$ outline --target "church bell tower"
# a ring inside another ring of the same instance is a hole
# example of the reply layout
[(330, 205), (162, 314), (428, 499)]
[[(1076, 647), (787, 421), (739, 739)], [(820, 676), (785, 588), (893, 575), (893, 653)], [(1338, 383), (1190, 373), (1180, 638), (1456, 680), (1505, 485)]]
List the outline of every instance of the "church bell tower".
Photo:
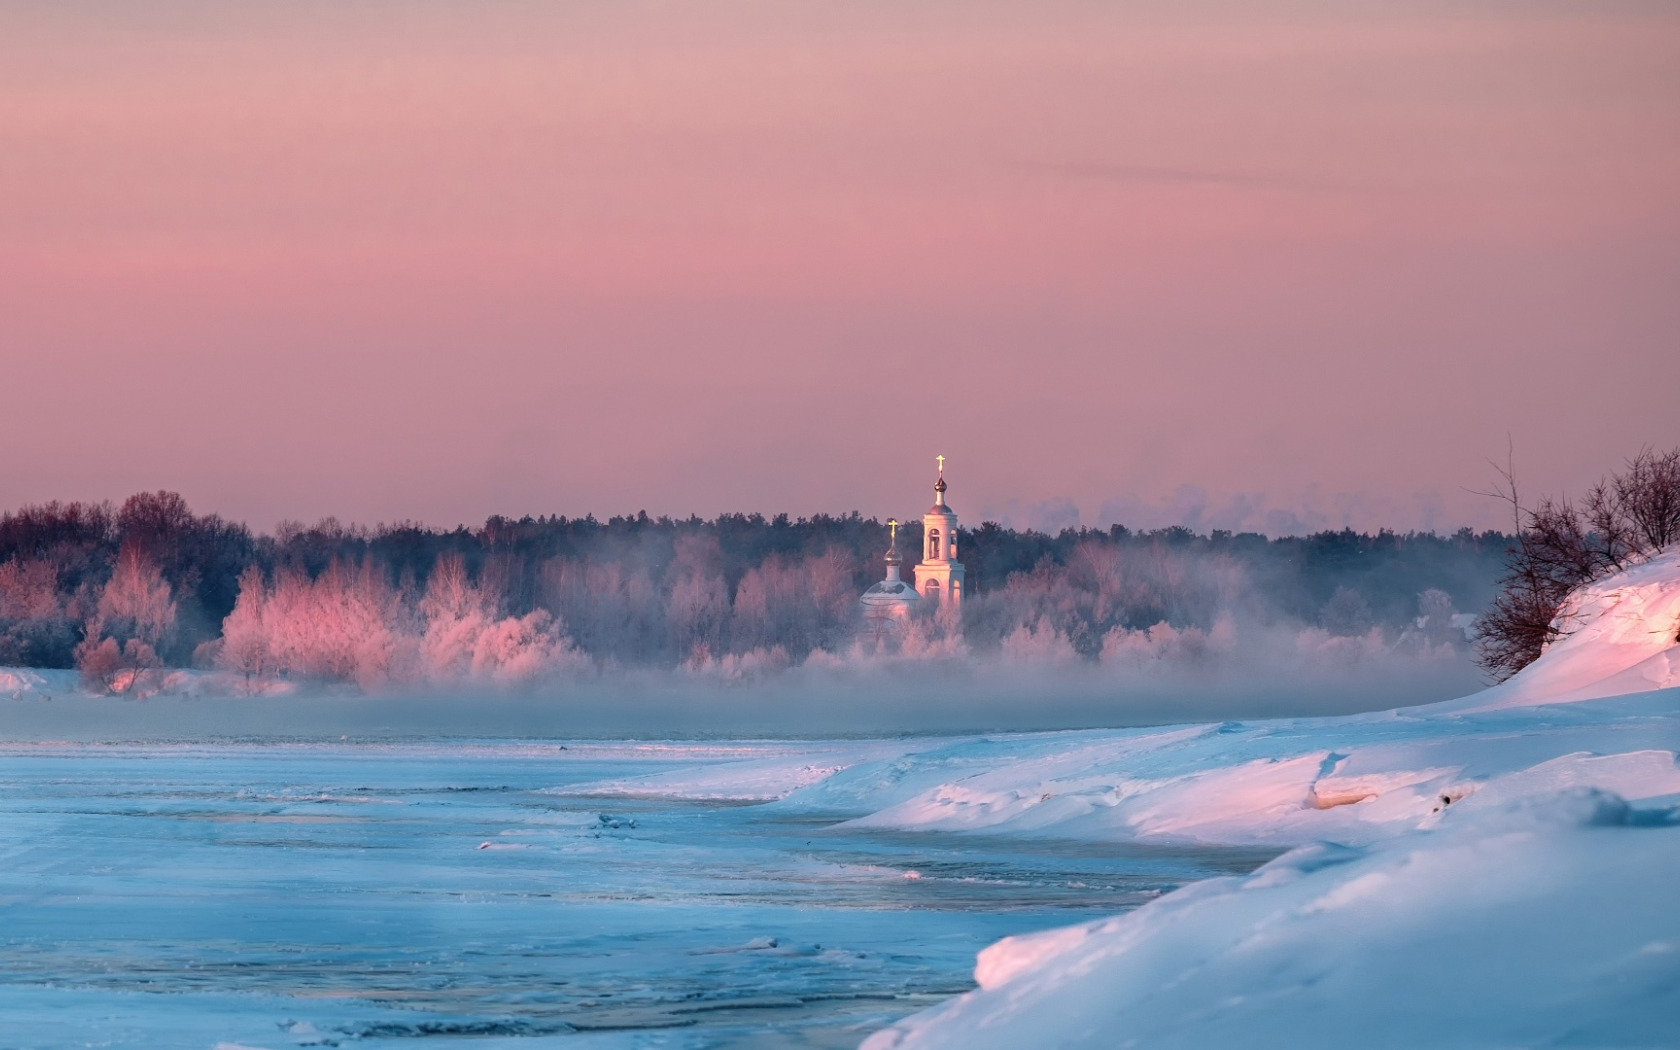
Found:
[(943, 477), (943, 467), (945, 456), (937, 456), (938, 477), (934, 486), (935, 504), (923, 515), (923, 548), (921, 561), (914, 569), (917, 590), (923, 598), (937, 602), (948, 601), (953, 605), (960, 605), (964, 590), (964, 566), (957, 560), (958, 520), (956, 514), (945, 502), (947, 485)]

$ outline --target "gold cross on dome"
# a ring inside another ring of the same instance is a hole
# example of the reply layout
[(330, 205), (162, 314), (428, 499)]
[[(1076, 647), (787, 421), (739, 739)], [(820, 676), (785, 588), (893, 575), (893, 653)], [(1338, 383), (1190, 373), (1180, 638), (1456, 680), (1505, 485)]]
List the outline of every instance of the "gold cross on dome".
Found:
[(890, 544), (896, 543), (896, 531), (899, 525), (896, 519), (889, 518), (888, 524), (890, 532)]
[(946, 457), (941, 455), (936, 456), (939, 473), (942, 474), (943, 470), (943, 465)]

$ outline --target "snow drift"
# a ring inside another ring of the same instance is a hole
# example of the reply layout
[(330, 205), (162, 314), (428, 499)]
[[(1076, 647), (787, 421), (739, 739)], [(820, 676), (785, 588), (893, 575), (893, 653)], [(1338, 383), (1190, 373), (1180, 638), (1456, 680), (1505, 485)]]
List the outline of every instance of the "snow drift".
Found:
[(1680, 867), (1680, 828), (1639, 826), (1633, 810), (1615, 795), (1579, 789), (1505, 804), (1498, 812), (1445, 821), (1437, 832), (1361, 850), (1322, 844), (1297, 849), (1246, 878), (1202, 882), (1119, 918), (1004, 940), (982, 953), (975, 973), (982, 990), (877, 1034), (865, 1049), (1073, 1047), (1201, 1048), (1227, 1046), (1341, 1047), (1672, 1046), (1680, 1022), (1680, 909), (1671, 906), (1674, 874)]
[(975, 991), (871, 1036), (864, 1050), (1260, 1046), (1319, 1047), (1680, 1046), (1680, 714), (1680, 552), (1671, 552), (1578, 592), (1561, 613), (1570, 632), (1510, 682), (1459, 701), (1363, 716), (963, 742), (850, 768), (780, 804), (868, 809), (857, 825), (1072, 837), (1090, 840), (1269, 844), (1295, 848), (1250, 876), (1201, 882), (1116, 918), (1001, 941), (979, 956)]

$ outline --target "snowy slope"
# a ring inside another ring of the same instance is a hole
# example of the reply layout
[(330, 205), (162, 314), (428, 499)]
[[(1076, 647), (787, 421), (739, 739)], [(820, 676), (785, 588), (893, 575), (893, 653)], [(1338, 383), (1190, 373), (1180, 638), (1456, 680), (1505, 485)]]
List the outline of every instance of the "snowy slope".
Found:
[(1258, 1046), (1331, 1047), (1680, 1046), (1680, 705), (1679, 670), (1680, 552), (1585, 589), (1566, 611), (1574, 630), (1511, 682), (1460, 701), (1366, 716), (953, 743), (929, 753), (855, 766), (781, 804), (811, 804), (822, 798), (874, 804), (854, 825), (1072, 837), (1090, 840), (1269, 844), (1298, 847), (1250, 876), (1199, 883), (1117, 918), (1004, 940), (979, 956), (976, 991), (875, 1034), (866, 1050)]
[(1645, 563), (1577, 591), (1560, 612), (1557, 622), (1567, 633), (1548, 647), (1543, 657), (1504, 684), (1444, 706), (1463, 711), (1570, 702), (1680, 685), (1680, 550), (1672, 550)]

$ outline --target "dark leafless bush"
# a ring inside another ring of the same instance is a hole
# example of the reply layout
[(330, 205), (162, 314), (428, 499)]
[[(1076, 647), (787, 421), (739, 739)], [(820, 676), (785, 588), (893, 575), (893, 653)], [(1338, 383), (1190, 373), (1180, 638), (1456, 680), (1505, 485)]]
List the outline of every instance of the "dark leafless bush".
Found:
[(1576, 587), (1617, 571), (1680, 540), (1680, 448), (1659, 454), (1645, 448), (1619, 473), (1597, 484), (1579, 507), (1568, 500), (1542, 499), (1533, 509), (1522, 509), (1512, 470), (1501, 471), (1504, 484), (1498, 495), (1510, 501), (1521, 528), (1499, 594), (1476, 628), (1478, 661), (1499, 680), (1505, 680), (1539, 657), (1544, 647), (1568, 629), (1556, 621), (1563, 602)]

